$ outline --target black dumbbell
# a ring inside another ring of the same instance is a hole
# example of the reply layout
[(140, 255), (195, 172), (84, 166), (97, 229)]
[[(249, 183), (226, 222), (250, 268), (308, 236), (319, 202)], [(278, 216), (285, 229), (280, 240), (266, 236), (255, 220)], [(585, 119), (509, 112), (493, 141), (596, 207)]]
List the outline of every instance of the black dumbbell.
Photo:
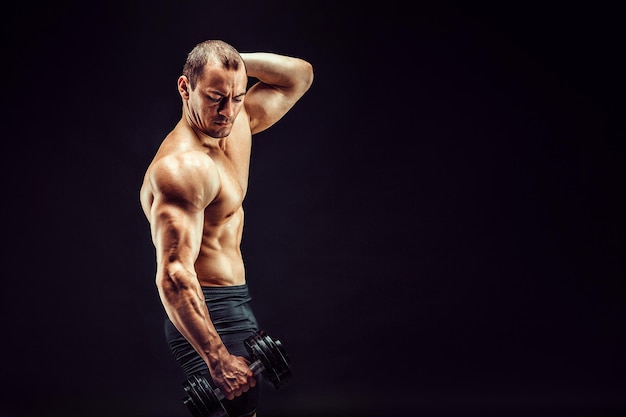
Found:
[[(275, 389), (279, 389), (287, 383), (292, 377), (289, 358), (280, 341), (273, 339), (262, 330), (244, 341), (245, 346), (251, 358), (252, 362), (249, 367), (255, 375), (261, 374)], [(194, 375), (182, 384), (187, 395), (183, 401), (194, 417), (229, 417), (221, 401), (224, 397), (223, 393), (217, 388), (213, 388), (205, 377)]]

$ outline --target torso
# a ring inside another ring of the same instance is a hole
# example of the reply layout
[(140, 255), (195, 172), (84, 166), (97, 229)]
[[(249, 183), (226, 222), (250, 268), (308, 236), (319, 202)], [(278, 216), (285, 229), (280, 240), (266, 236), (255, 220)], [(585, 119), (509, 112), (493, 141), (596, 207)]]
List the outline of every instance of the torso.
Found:
[(195, 152), (200, 156), (210, 158), (216, 166), (218, 174), (219, 191), (215, 198), (204, 210), (204, 222), (201, 247), (195, 263), (195, 270), (201, 285), (214, 286), (240, 285), (245, 283), (245, 271), (240, 247), (242, 238), (244, 215), (242, 203), (247, 191), (251, 149), (251, 136), (249, 125), (244, 121), (245, 113), (241, 112), (229, 136), (219, 140), (224, 141), (224, 147), (209, 149), (200, 145), (194, 131), (182, 120), (164, 141), (147, 171), (141, 191), (141, 205), (149, 221), (150, 219), (150, 209), (153, 199), (153, 191), (148, 180), (150, 171), (156, 161), (165, 156), (177, 153), (198, 150), (203, 152)]

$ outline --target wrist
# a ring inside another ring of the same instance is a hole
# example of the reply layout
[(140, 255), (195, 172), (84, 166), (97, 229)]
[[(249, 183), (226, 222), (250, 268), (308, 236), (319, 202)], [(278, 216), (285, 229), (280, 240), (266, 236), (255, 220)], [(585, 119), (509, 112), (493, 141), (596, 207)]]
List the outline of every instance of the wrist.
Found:
[(220, 342), (219, 345), (213, 346), (208, 350), (205, 353), (207, 359), (208, 365), (212, 366), (223, 361), (226, 357), (230, 355), (229, 351), (227, 349), (224, 344)]

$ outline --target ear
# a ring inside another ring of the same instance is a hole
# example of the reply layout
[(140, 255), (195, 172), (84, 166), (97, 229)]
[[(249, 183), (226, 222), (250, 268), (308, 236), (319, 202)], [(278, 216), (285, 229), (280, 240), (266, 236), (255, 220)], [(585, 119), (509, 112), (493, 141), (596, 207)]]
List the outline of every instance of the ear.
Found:
[(189, 94), (191, 89), (189, 81), (186, 76), (182, 75), (178, 78), (178, 91), (182, 98), (186, 100), (189, 99)]

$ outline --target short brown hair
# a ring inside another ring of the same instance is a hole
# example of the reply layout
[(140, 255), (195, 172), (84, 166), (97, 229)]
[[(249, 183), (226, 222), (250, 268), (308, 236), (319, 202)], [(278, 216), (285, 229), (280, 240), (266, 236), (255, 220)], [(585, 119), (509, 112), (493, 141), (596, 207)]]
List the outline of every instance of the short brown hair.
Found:
[(194, 89), (200, 76), (202, 75), (205, 65), (209, 62), (221, 63), (222, 66), (227, 69), (238, 70), (240, 66), (245, 65), (238, 51), (232, 45), (220, 40), (207, 40), (196, 45), (189, 53), (183, 68), (183, 75), (188, 78), (192, 90)]

